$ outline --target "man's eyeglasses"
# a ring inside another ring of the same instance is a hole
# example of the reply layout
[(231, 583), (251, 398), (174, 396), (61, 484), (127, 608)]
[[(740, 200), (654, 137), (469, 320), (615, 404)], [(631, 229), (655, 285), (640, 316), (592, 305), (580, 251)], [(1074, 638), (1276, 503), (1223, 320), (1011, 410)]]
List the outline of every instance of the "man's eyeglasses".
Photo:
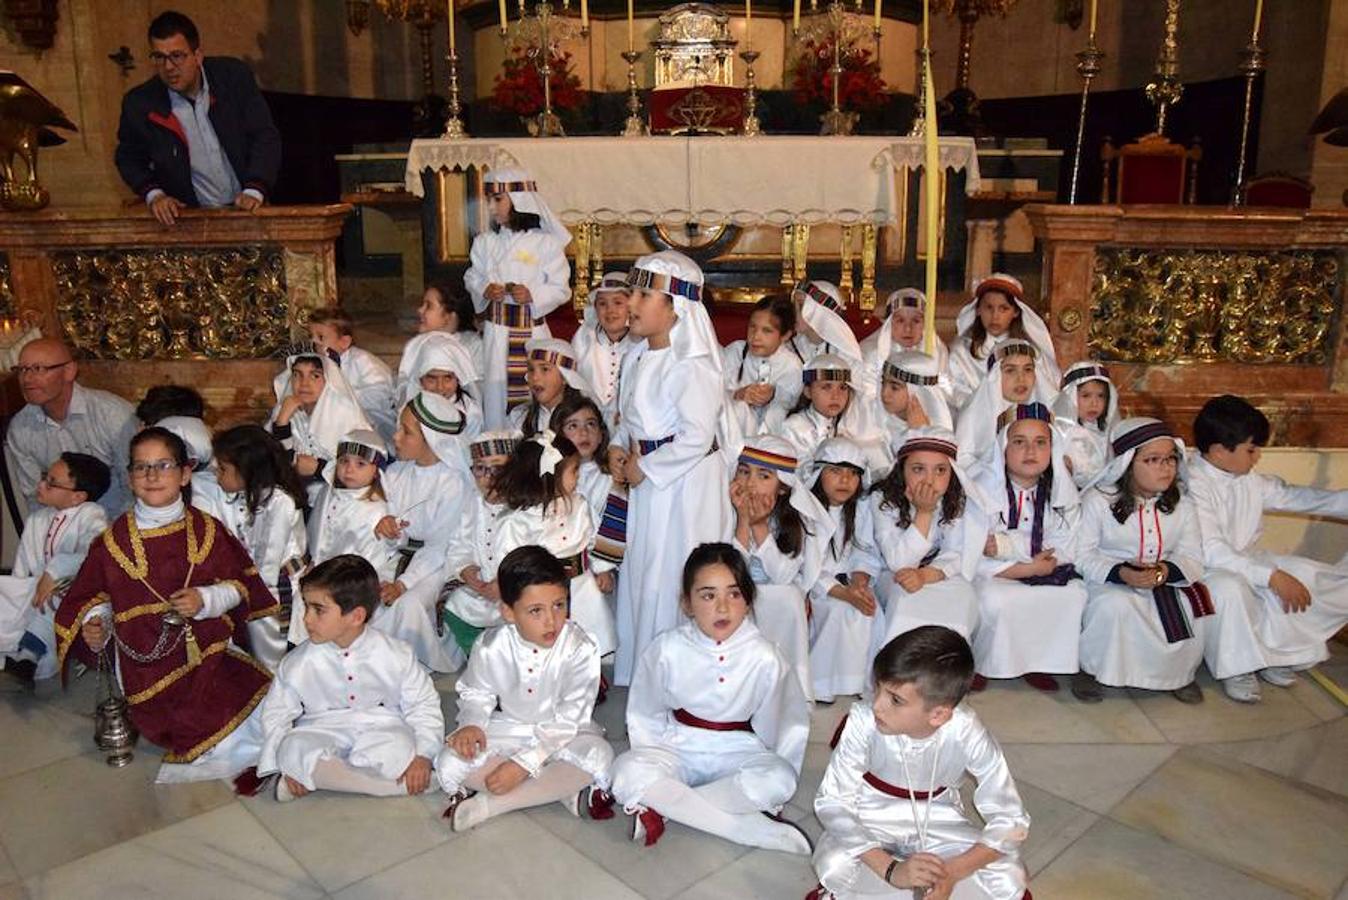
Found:
[(150, 52), (149, 57), (152, 63), (157, 66), (163, 66), (170, 63), (175, 67), (180, 66), (193, 54), (189, 52), (178, 50), (167, 54), (156, 51)]
[(47, 472), (43, 472), (38, 480), (51, 488), (73, 491), (79, 490), (75, 485), (68, 485), (60, 484), (52, 480), (51, 475)]
[(70, 364), (73, 360), (68, 360), (61, 363), (46, 365), (31, 364), (29, 365), (15, 365), (10, 368), (11, 373), (19, 376), (45, 374), (62, 368)]
[(165, 475), (174, 470), (182, 468), (180, 464), (168, 459), (145, 463), (133, 463), (128, 466), (128, 471), (132, 477), (147, 478), (152, 473), (159, 475)]

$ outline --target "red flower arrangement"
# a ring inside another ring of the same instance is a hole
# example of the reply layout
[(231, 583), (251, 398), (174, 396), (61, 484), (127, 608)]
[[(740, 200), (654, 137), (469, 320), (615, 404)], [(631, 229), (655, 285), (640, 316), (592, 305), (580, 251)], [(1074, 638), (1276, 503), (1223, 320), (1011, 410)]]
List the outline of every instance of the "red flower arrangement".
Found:
[[(504, 62), (502, 72), (496, 76), (491, 100), (496, 106), (522, 117), (537, 115), (544, 110), (544, 95), (542, 79), (535, 64), (520, 48)], [(574, 72), (571, 53), (559, 53), (551, 57), (551, 102), (555, 111), (569, 111), (579, 108), (585, 100), (580, 79)]]
[[(844, 109), (865, 110), (878, 108), (885, 103), (886, 84), (881, 76), (881, 70), (871, 51), (863, 48), (856, 48), (851, 52), (844, 53), (841, 60), (842, 70), (839, 88), (839, 103)], [(828, 106), (832, 103), (833, 77), (833, 46), (831, 41), (815, 42), (806, 40), (802, 51), (796, 58), (792, 71), (792, 89), (797, 100), (801, 105), (817, 104)]]

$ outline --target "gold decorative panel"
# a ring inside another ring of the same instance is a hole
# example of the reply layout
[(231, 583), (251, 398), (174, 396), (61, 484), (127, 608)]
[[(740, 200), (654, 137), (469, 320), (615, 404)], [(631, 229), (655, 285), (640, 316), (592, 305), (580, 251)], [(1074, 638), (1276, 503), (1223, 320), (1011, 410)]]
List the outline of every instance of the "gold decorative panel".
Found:
[(0, 253), (0, 319), (14, 319), (18, 317), (16, 303), (11, 284), (9, 259), (7, 254)]
[(682, 83), (734, 86), (733, 60), (737, 41), (730, 33), (728, 15), (712, 4), (694, 2), (677, 5), (659, 17), (659, 36), (650, 43), (655, 52), (655, 82), (657, 86)]
[(159, 358), (249, 359), (270, 357), (289, 341), (288, 304), (284, 255), (280, 247), (255, 245), (224, 248), (98, 249), (53, 252), (51, 257), (58, 293), (56, 311), (66, 337), (82, 354), (95, 359), (129, 360)]
[(1092, 358), (1139, 363), (1207, 362), (1326, 364), (1334, 355), (1333, 341), (1340, 290), (1340, 262), (1333, 251), (1286, 251), (1164, 250), (1098, 247), (1091, 301), (1089, 351)]

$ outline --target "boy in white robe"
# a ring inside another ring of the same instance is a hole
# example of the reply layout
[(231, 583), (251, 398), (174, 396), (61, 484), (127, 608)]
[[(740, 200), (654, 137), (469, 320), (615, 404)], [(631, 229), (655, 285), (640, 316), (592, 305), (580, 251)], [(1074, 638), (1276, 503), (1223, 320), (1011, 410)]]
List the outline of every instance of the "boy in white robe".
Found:
[[(1276, 554), (1258, 549), (1265, 511), (1293, 512), (1348, 519), (1348, 491), (1288, 485), (1280, 478), (1252, 472), (1271, 431), (1265, 415), (1240, 397), (1225, 395), (1207, 401), (1195, 420), (1194, 433), (1199, 455), (1189, 457), (1189, 492), (1197, 511), (1205, 565), (1235, 574), (1259, 598), (1255, 624), (1269, 665), (1258, 676), (1275, 685), (1288, 686), (1295, 681), (1295, 670), (1307, 668), (1328, 658), (1327, 640), (1348, 624), (1348, 568), (1342, 560), (1333, 565), (1289, 554)], [(1253, 676), (1244, 679), (1258, 692)]]
[[(963, 637), (940, 626), (921, 626), (894, 639), (877, 655), (872, 670), (875, 699), (851, 706), (813, 805), (824, 830), (812, 859), (821, 884), (806, 900), (825, 900), (879, 896), (921, 896), (927, 892), (976, 900), (1018, 900), (1025, 896), (1028, 877), (1017, 852), (1028, 835), (1030, 823), (1002, 751), (971, 708), (961, 703), (970, 688), (974, 665), (972, 652)], [(981, 825), (964, 809), (959, 786), (967, 771), (977, 782), (973, 800)]]
[(458, 727), (448, 738), (435, 763), (440, 785), (452, 798), (445, 815), (454, 831), (463, 831), (504, 812), (558, 802), (579, 817), (584, 794), (592, 817), (612, 818), (612, 803), (604, 794), (614, 753), (591, 715), (601, 679), (599, 650), (582, 628), (567, 620), (570, 576), (560, 561), (539, 546), (527, 545), (514, 550), (501, 561), (499, 576), (504, 623), (481, 636), (458, 683)]
[(379, 578), (365, 559), (347, 553), (324, 562), (300, 579), (308, 641), (283, 657), (259, 710), (263, 740), (258, 766), (259, 777), (278, 772), (275, 797), (282, 803), (319, 789), (387, 796), (422, 793), (431, 784), (431, 763), (444, 737), (444, 722), (438, 693), (408, 645), (366, 626), (378, 603)]
[(622, 363), (626, 352), (638, 342), (630, 333), (628, 310), (627, 272), (611, 272), (605, 274), (599, 285), (592, 289), (582, 323), (572, 338), (579, 375), (591, 386), (594, 398), (610, 427), (616, 424)]
[(57, 674), (56, 638), (52, 618), (65, 590), (82, 565), (90, 545), (108, 526), (106, 514), (97, 501), (111, 486), (111, 474), (107, 464), (88, 454), (66, 452), (50, 465), (37, 482), (36, 505), (25, 522), (11, 576), (0, 576), (0, 656), (4, 656), (4, 672), (14, 683), (32, 689), (36, 679), (47, 679)]
[(309, 338), (322, 349), (330, 349), (338, 354), (340, 367), (360, 406), (369, 420), (386, 440), (391, 439), (395, 426), (394, 393), (394, 377), (391, 368), (375, 354), (355, 345), (354, 323), (349, 313), (339, 307), (329, 307), (310, 311), (308, 322)]

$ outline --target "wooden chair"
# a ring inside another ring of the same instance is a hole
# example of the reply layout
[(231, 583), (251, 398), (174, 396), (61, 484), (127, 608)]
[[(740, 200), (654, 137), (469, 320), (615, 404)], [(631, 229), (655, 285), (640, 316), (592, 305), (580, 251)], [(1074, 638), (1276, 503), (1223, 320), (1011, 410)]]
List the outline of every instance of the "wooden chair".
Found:
[(1101, 203), (1138, 204), (1194, 204), (1196, 197), (1197, 165), (1202, 155), (1199, 145), (1188, 148), (1170, 141), (1161, 134), (1150, 134), (1117, 149), (1106, 136), (1101, 152), (1103, 173)]
[(1310, 209), (1312, 202), (1312, 198), (1315, 188), (1308, 180), (1281, 172), (1272, 172), (1246, 180), (1242, 188), (1246, 206), (1256, 206), (1298, 209)]

